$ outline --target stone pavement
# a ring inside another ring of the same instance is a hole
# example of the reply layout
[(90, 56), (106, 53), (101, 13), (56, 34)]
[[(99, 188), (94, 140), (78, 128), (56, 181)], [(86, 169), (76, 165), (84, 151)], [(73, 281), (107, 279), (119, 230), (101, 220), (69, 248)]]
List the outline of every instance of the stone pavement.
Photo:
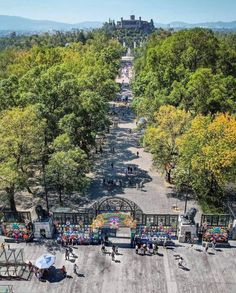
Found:
[[(103, 256), (99, 246), (77, 246), (74, 250), (75, 257), (68, 261), (64, 261), (64, 254), (63, 250), (55, 249), (56, 259), (55, 268), (58, 269), (65, 265), (68, 273), (72, 278), (68, 279), (64, 279), (58, 282), (39, 282), (33, 274), (31, 281), (10, 281), (8, 280), (0, 281), (0, 284), (13, 284), (14, 288), (14, 293), (42, 293), (46, 292), (55, 293), (61, 292), (74, 293), (78, 292), (87, 293), (137, 293), (141, 292), (152, 293), (236, 293), (236, 248), (222, 249), (215, 252), (210, 251), (210, 254), (206, 254), (197, 247), (193, 248), (186, 246), (178, 246), (174, 250), (170, 249), (159, 248), (160, 256), (144, 256), (136, 255), (134, 249), (122, 248), (119, 249), (120, 255), (116, 256), (117, 262), (113, 262), (108, 254)], [(45, 245), (27, 244), (11, 244), (11, 248), (16, 247), (25, 247), (25, 259), (30, 260), (34, 262), (40, 255), (49, 251)], [(177, 266), (178, 261), (174, 259), (177, 254), (183, 256), (186, 269), (181, 269)], [(78, 276), (73, 273), (73, 266), (75, 260), (78, 266)], [(107, 250), (111, 251), (110, 246)]]
[[(121, 196), (130, 199), (140, 206), (144, 213), (174, 214), (183, 213), (185, 202), (185, 196), (181, 196), (174, 193), (172, 186), (167, 184), (162, 174), (158, 173), (152, 164), (152, 155), (137, 145), (141, 136), (140, 130), (137, 130), (135, 117), (129, 106), (121, 102), (111, 103), (111, 109), (118, 114), (112, 119), (118, 122), (118, 126), (112, 128), (107, 136), (107, 140), (105, 145), (103, 145), (103, 154), (97, 154), (94, 163), (94, 167), (92, 183), (87, 193), (88, 197), (93, 201), (104, 196)], [(103, 186), (103, 179), (122, 180), (123, 186), (119, 187)], [(125, 170), (128, 166), (136, 169), (135, 174), (125, 176)], [(196, 207), (200, 212), (200, 209), (193, 200), (188, 201), (188, 207)], [(143, 188), (137, 188), (137, 184), (143, 183)], [(197, 219), (198, 221), (201, 213), (197, 213)], [(115, 149), (115, 153), (111, 152), (113, 146)], [(177, 211), (172, 207), (177, 206)], [(137, 150), (139, 153), (139, 157), (137, 157)], [(111, 162), (114, 165), (112, 169)], [(132, 133), (128, 133), (131, 129)]]

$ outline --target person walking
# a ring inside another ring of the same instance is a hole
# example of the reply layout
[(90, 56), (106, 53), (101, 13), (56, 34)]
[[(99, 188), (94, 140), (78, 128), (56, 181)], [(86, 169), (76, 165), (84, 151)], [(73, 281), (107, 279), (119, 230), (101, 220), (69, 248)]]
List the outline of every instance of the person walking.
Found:
[(66, 248), (65, 253), (65, 260), (69, 260), (69, 252), (68, 248)]
[(178, 268), (182, 268), (185, 266), (183, 264), (184, 262), (182, 257), (180, 257), (178, 261)]
[(112, 249), (111, 255), (112, 261), (115, 261), (115, 253)]
[(205, 253), (207, 253), (209, 248), (209, 242), (207, 240), (205, 247)]
[(113, 169), (114, 165), (112, 161), (111, 166), (112, 170)]
[(137, 151), (136, 156), (137, 154), (137, 158), (139, 158), (139, 151)]
[(137, 244), (136, 243), (135, 250), (136, 254), (138, 254), (138, 249), (139, 249)]
[(217, 240), (213, 239), (212, 244), (212, 248), (215, 252), (216, 250), (216, 241)]
[(103, 242), (101, 249), (102, 253), (104, 253), (105, 255), (106, 251), (105, 244)]
[(73, 267), (74, 274), (76, 274), (77, 276), (78, 272), (77, 269), (78, 271), (78, 265), (75, 263)]

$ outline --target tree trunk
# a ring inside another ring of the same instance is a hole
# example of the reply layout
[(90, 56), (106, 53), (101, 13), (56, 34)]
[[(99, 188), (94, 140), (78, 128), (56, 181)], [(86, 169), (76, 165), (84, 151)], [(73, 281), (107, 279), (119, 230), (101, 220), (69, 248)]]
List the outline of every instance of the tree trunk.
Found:
[(7, 195), (9, 200), (10, 206), (11, 211), (16, 211), (15, 198), (14, 199), (15, 191), (14, 186), (11, 187), (7, 188), (6, 189)]
[(171, 184), (171, 169), (167, 170), (166, 171), (166, 178), (167, 182)]

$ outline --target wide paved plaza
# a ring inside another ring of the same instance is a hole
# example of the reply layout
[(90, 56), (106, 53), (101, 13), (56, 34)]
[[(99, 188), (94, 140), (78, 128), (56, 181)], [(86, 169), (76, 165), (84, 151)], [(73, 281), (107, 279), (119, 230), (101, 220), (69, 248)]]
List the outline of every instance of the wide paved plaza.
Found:
[[(135, 249), (123, 248), (120, 249), (120, 255), (116, 257), (117, 262), (113, 262), (110, 256), (102, 254), (99, 246), (77, 246), (74, 250), (75, 257), (68, 261), (64, 261), (64, 251), (55, 250), (56, 256), (55, 268), (58, 269), (65, 265), (68, 273), (73, 278), (66, 278), (58, 282), (39, 282), (33, 274), (31, 281), (1, 281), (0, 285), (5, 284), (14, 284), (14, 293), (68, 292), (72, 293), (76, 292), (91, 293), (95, 292), (103, 293), (107, 292), (116, 293), (123, 293), (121, 292), (134, 293), (144, 292), (151, 293), (219, 293), (236, 293), (236, 248), (224, 249), (220, 249), (214, 252), (210, 249), (209, 254), (205, 254), (200, 246), (191, 248), (186, 245), (177, 247), (173, 250), (160, 247), (159, 251), (160, 255), (148, 256), (135, 255)], [(43, 253), (49, 251), (45, 245), (29, 244), (12, 244), (10, 248), (17, 247), (23, 247), (25, 252), (25, 259), (33, 261)], [(178, 261), (174, 259), (176, 254), (183, 256), (187, 269), (185, 270), (178, 268)], [(75, 260), (78, 265), (78, 276), (73, 273), (73, 264)], [(110, 246), (107, 250), (111, 251)]]

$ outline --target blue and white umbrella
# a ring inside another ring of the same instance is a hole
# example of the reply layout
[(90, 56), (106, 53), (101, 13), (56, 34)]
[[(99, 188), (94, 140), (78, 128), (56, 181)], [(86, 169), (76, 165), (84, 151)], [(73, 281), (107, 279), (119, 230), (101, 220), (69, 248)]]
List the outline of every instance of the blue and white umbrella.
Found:
[(56, 260), (55, 256), (54, 256), (50, 254), (45, 254), (41, 256), (36, 260), (35, 265), (37, 268), (42, 269), (46, 269), (50, 267), (55, 263), (55, 258)]

